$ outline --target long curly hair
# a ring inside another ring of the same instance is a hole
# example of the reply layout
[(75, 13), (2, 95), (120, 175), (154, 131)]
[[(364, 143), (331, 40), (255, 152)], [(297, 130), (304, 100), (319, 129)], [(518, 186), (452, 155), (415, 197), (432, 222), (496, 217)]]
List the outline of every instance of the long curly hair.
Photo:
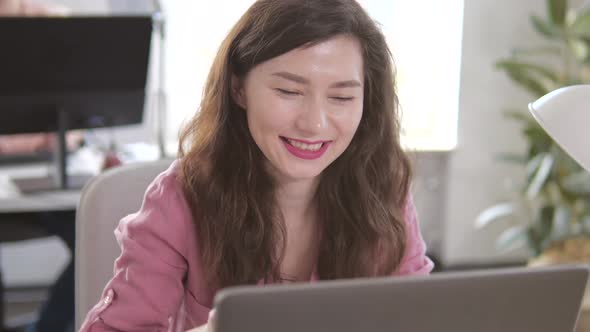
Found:
[(315, 199), (322, 234), (317, 267), (320, 279), (352, 278), (383, 275), (393, 272), (400, 263), (406, 243), (404, 213), (411, 175), (409, 158), (400, 146), (400, 129), (393, 60), (385, 39), (379, 27), (355, 0), (259, 0), (252, 5), (232, 29), (221, 45), (206, 81), (199, 112), (183, 129), (180, 136), (179, 155), (181, 159), (180, 180), (189, 203), (197, 232), (200, 254), (208, 282), (217, 287), (255, 283), (259, 280), (280, 280), (280, 266), (283, 255), (277, 248), (284, 248), (286, 236), (285, 226), (275, 201), (275, 183), (264, 167), (265, 158), (251, 136), (247, 124), (246, 113), (231, 97), (231, 76), (243, 77), (256, 65), (295, 49), (312, 45), (342, 34), (353, 36), (360, 42), (365, 70), (363, 112), (361, 122), (348, 148), (321, 173)]

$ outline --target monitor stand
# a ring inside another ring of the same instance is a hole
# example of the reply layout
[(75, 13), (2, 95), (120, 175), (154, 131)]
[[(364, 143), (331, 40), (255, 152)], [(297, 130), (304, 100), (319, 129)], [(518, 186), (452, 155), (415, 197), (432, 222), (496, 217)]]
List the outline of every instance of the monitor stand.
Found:
[(45, 176), (27, 177), (11, 178), (14, 185), (23, 193), (33, 193), (37, 192), (50, 191), (74, 189), (80, 189), (92, 178), (92, 174), (86, 174), (68, 175), (67, 168), (67, 155), (68, 153), (66, 135), (68, 127), (68, 116), (66, 111), (59, 107), (56, 107), (57, 131), (56, 130), (57, 139), (57, 145), (54, 150), (53, 163), (53, 173)]

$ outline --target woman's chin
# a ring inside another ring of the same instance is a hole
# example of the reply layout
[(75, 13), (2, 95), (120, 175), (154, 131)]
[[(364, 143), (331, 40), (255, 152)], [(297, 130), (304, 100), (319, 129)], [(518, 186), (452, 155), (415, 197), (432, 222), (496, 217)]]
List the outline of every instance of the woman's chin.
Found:
[(284, 172), (280, 172), (283, 176), (283, 178), (293, 181), (302, 181), (313, 180), (317, 178), (318, 178), (321, 173), (322, 170), (312, 169), (314, 170), (305, 170), (300, 169), (296, 170), (285, 170)]

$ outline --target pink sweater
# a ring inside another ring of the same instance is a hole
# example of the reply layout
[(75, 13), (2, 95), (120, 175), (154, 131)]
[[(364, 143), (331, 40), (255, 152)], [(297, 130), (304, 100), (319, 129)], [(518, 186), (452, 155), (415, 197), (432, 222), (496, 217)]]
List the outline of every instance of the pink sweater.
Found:
[[(204, 281), (204, 267), (201, 261), (191, 214), (180, 185), (176, 180), (180, 163), (176, 160), (168, 170), (159, 175), (146, 190), (141, 210), (122, 219), (114, 233), (122, 251), (120, 257), (115, 261), (114, 276), (107, 284), (100, 300), (88, 314), (80, 332), (115, 331), (183, 331), (206, 323), (212, 304), (215, 291), (208, 288)], [(413, 203), (410, 199), (406, 211), (407, 247), (401, 265), (393, 275), (409, 275), (428, 274), (434, 265), (425, 255), (426, 248), (420, 232)], [(311, 281), (318, 280), (317, 273), (313, 273)]]

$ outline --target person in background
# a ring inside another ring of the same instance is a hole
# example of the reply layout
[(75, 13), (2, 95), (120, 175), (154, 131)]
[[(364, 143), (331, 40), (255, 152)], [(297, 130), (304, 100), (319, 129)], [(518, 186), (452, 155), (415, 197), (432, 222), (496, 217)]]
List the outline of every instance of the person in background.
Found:
[[(23, 154), (30, 154), (53, 151), (57, 146), (57, 140), (54, 134), (48, 133), (36, 133), (33, 134), (0, 135), (0, 154), (8, 155)], [(66, 140), (68, 150), (72, 151), (79, 147), (83, 139), (82, 133), (75, 131), (67, 133)], [(0, 0), (0, 2), (7, 0)]]
[(56, 4), (51, 4), (43, 3), (27, 0), (0, 0), (0, 12), (4, 16), (39, 16), (62, 15), (66, 14), (68, 12), (66, 7)]
[(426, 253), (409, 187), (411, 182), (410, 161), (401, 146), (393, 63), (385, 38), (375, 23), (355, 0), (258, 0), (248, 9), (222, 43), (208, 77), (199, 110), (180, 136), (179, 158), (147, 188), (141, 210), (122, 219), (114, 232), (122, 251), (115, 263), (114, 276), (107, 284), (98, 303), (88, 313), (80, 332), (215, 330), (207, 325), (216, 291), (234, 285), (256, 285), (350, 278), (428, 274), (434, 266)]
[[(70, 211), (42, 212), (32, 222), (46, 234), (58, 236), (66, 245), (71, 255), (70, 261), (50, 289), (48, 300), (43, 305), (38, 320), (27, 328), (27, 332), (56, 332), (73, 331), (74, 317), (74, 258), (75, 236), (75, 212)], [(37, 133), (39, 134), (6, 135), (0, 136), (0, 155), (8, 155), (29, 154), (52, 151), (56, 146), (56, 136), (51, 133)], [(64, 15), (68, 13), (67, 8), (56, 4), (37, 2), (25, 0), (0, 0), (0, 16), (35, 16)], [(82, 134), (78, 132), (70, 132), (67, 136), (67, 145), (70, 150), (75, 149), (82, 140)]]

